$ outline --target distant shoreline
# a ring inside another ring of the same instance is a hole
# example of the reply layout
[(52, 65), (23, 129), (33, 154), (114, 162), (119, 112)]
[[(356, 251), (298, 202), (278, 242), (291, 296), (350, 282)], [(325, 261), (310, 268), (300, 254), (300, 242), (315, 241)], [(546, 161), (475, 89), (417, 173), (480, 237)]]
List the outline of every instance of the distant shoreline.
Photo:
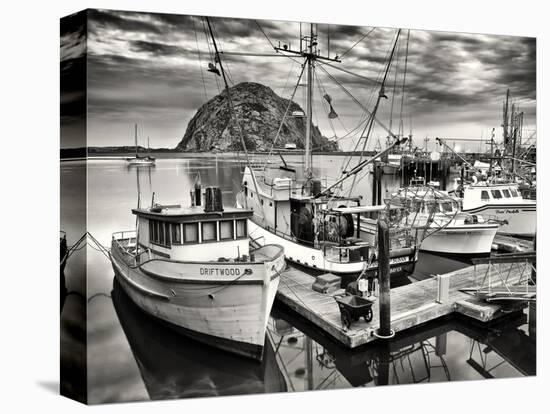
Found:
[[(89, 159), (93, 160), (108, 159), (123, 159), (130, 158), (135, 156), (135, 152), (103, 151), (96, 149), (89, 149), (87, 153), (85, 148), (75, 148), (73, 149), (61, 149), (60, 154), (61, 160), (80, 160)], [(162, 150), (140, 151), (139, 155), (143, 156), (150, 155), (158, 159), (191, 158), (209, 158), (220, 157), (225, 158), (244, 157), (244, 152), (237, 152), (233, 151), (223, 152), (192, 152), (194, 151), (184, 152), (164, 149)], [(361, 152), (355, 151), (314, 151), (312, 155), (325, 155), (338, 156), (361, 155)], [(288, 150), (280, 149), (271, 153), (272, 156), (276, 156), (280, 153), (282, 155), (304, 155), (304, 150)], [(254, 156), (269, 155), (269, 152), (249, 151), (248, 153)], [(368, 156), (376, 154), (372, 151), (367, 151), (362, 154)]]

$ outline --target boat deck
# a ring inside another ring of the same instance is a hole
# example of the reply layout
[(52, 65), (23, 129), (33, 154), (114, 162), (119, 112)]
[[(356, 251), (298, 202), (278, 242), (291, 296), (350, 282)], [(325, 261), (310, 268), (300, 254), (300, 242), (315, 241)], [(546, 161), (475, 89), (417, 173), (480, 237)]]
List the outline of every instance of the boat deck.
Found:
[[(462, 269), (449, 273), (449, 299), (444, 303), (437, 302), (438, 282), (435, 277), (391, 290), (391, 327), (396, 333), (418, 326), (427, 322), (456, 312), (482, 322), (489, 322), (511, 311), (518, 310), (525, 306), (523, 302), (507, 304), (505, 309), (498, 304), (485, 302), (470, 293), (463, 293), (461, 289), (470, 288), (480, 283), (489, 265), (483, 264)], [(373, 306), (374, 315), (371, 322), (367, 323), (362, 320), (353, 323), (348, 331), (342, 327), (339, 308), (331, 295), (314, 292), (311, 287), (315, 278), (295, 268), (288, 268), (281, 276), (277, 299), (342, 344), (350, 348), (354, 348), (376, 340), (374, 333), (379, 327), (378, 301)], [(528, 263), (505, 263), (490, 266), (492, 285), (499, 285), (498, 270), (503, 274), (509, 273), (508, 284), (517, 283), (526, 272), (531, 270)]]
[(493, 249), (496, 250), (512, 253), (521, 252), (529, 252), (534, 250), (534, 241), (522, 239), (515, 237), (497, 234), (493, 241)]

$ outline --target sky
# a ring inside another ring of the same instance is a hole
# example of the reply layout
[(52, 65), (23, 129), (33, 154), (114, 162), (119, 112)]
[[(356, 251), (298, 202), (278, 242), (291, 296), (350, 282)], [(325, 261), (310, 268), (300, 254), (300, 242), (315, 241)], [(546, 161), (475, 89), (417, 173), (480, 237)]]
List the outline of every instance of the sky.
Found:
[[(367, 110), (373, 110), (392, 47), (396, 44), (386, 80), (385, 94), (389, 99), (381, 99), (376, 118), (394, 133), (412, 133), (415, 145), (422, 147), (427, 136), (429, 149), (435, 148), (435, 137), (447, 138), (464, 149), (486, 150), (485, 142), (466, 143), (456, 139), (488, 139), (495, 127), (495, 139), (502, 140), (502, 106), (508, 88), (513, 101), (524, 113), (524, 138), (535, 134), (536, 86), (536, 42), (534, 38), (402, 29), (388, 28), (320, 24), (315, 26), (320, 56), (340, 57), (342, 63), (316, 63), (313, 120), (325, 136), (338, 141), (340, 149), (353, 149), (362, 133)], [(68, 25), (61, 33), (61, 66), (84, 55), (87, 63), (88, 146), (133, 145), (133, 124), (138, 123), (140, 145), (147, 145), (148, 136), (152, 147), (175, 147), (184, 135), (189, 121), (199, 107), (222, 90), (221, 79), (206, 70), (209, 62), (214, 62), (212, 42), (206, 33), (205, 18), (192, 16), (100, 10), (89, 10), (87, 25)], [(298, 82), (302, 62), (275, 53), (271, 45), (288, 44), (294, 49), (299, 47), (300, 23), (294, 22), (224, 18), (210, 18), (231, 85), (246, 81), (263, 83), (282, 97), (289, 98)], [(67, 108), (81, 95), (73, 90), (65, 91), (62, 72), (62, 124), (71, 126), (72, 118), (64, 116), (63, 105)], [(378, 140), (383, 146), (388, 132), (377, 125), (371, 132), (368, 149), (375, 147)], [(338, 118), (330, 121), (324, 94), (329, 94)], [(298, 86), (294, 101), (305, 107), (304, 87)], [(309, 30), (309, 23), (302, 23), (303, 31)], [(82, 38), (88, 40), (83, 48)]]

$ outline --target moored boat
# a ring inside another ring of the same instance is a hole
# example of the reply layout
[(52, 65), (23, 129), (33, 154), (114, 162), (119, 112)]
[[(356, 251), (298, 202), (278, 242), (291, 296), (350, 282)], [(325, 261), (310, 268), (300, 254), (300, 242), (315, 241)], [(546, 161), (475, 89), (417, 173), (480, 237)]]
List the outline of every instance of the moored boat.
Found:
[(409, 187), (398, 190), (394, 197), (394, 203), (397, 198), (408, 199), (410, 220), (415, 222), (413, 226), (422, 231), (421, 238), (420, 250), (438, 253), (457, 255), (485, 255), (490, 254), (493, 241), (499, 227), (499, 223), (479, 215), (468, 214), (461, 211), (459, 200), (450, 196), (446, 192), (428, 187)]
[(127, 158), (126, 161), (127, 161), (129, 165), (146, 165), (150, 166), (155, 164), (155, 158), (150, 156), (149, 153), (149, 138), (148, 141), (148, 155), (145, 156), (141, 156), (138, 151), (137, 130), (137, 123), (135, 126), (135, 157)]
[(220, 188), (210, 187), (206, 189), (206, 203), (203, 209), (201, 191), (199, 186), (193, 194), (191, 206), (185, 208), (178, 205), (153, 205), (148, 208), (138, 208), (131, 210), (137, 217), (136, 231), (113, 233), (111, 252), (112, 263), (117, 279), (133, 301), (146, 312), (176, 327), (190, 336), (219, 348), (255, 359), (262, 358), (267, 321), (279, 283), (279, 274), (285, 267), (283, 247), (276, 245), (267, 245), (249, 252), (247, 219), (252, 215), (252, 211), (238, 208), (223, 207)]
[(503, 223), (498, 229), (498, 233), (508, 234), (522, 236), (534, 236), (536, 229), (536, 200), (527, 199), (522, 196), (517, 184), (513, 183), (507, 183), (489, 182), (482, 182), (465, 185), (462, 190), (463, 194), (462, 209), (465, 213), (486, 216), (495, 218)]

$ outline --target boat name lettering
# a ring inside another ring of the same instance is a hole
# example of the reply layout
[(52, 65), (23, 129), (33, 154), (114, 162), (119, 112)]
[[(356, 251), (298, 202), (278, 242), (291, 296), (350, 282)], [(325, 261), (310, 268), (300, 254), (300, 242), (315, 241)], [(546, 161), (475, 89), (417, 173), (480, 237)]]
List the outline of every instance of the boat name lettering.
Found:
[(496, 210), (496, 213), (499, 214), (514, 214), (519, 213), (519, 209), (505, 209), (503, 210)]
[(200, 275), (215, 276), (238, 276), (241, 274), (241, 270), (238, 268), (219, 268), (215, 267), (213, 268), (203, 267), (201, 268), (200, 269)]

